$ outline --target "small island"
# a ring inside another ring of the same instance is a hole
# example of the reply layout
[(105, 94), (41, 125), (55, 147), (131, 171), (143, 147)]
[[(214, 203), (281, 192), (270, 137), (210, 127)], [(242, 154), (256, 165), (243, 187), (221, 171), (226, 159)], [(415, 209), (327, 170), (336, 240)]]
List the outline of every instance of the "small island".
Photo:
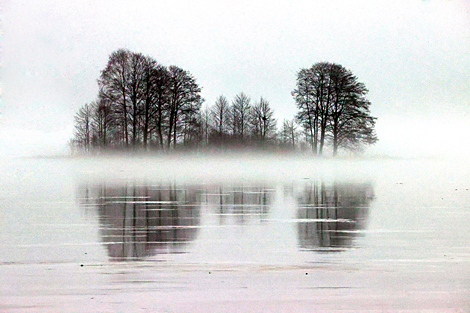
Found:
[(298, 71), (295, 89), (291, 93), (298, 108), (294, 120), (284, 119), (279, 128), (269, 101), (262, 97), (254, 102), (243, 92), (238, 93), (231, 102), (223, 95), (219, 96), (213, 105), (202, 108), (201, 88), (191, 73), (177, 66), (164, 66), (151, 57), (124, 49), (120, 49), (112, 53), (98, 80), (99, 92), (95, 100), (82, 106), (75, 115), (75, 134), (70, 143), (73, 153), (98, 153), (108, 151), (190, 151), (239, 150), (285, 152), (300, 152), (322, 155), (328, 150), (335, 157), (340, 149), (356, 152), (362, 151), (365, 146), (374, 144), (378, 141), (375, 129), (376, 118), (370, 115), (370, 102), (367, 98), (368, 89), (352, 72), (341, 65), (327, 62), (320, 62)]

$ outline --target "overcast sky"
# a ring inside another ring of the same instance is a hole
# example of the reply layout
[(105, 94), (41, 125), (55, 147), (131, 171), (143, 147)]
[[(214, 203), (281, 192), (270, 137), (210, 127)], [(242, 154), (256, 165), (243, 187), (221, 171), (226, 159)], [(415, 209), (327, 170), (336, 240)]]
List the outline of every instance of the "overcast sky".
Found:
[(435, 154), (444, 150), (463, 153), (470, 150), (470, 0), (418, 0), (272, 1), (159, 1), (141, 0), (125, 1), (3, 0), (1, 10), (2, 35), (1, 42), (1, 80), (2, 84), (0, 154), (45, 154), (64, 150), (73, 133), (73, 116), (80, 106), (95, 99), (98, 90), (96, 81), (111, 52), (122, 47), (151, 56), (163, 65), (177, 65), (192, 73), (201, 87), (207, 105), (212, 105), (220, 94), (230, 99), (243, 90), (254, 102), (262, 96), (269, 101), (281, 124), (283, 118), (292, 118), (297, 111), (290, 92), (295, 88), (296, 73), (301, 69), (322, 61), (339, 63), (352, 71), (368, 87), (372, 113), (377, 118), (378, 145), (369, 153), (385, 153), (394, 155)]

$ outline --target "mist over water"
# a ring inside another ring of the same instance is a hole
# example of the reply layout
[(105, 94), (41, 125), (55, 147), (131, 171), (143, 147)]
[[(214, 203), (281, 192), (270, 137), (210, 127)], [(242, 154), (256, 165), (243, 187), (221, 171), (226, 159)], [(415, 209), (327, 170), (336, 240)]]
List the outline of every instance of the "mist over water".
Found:
[(26, 301), (36, 311), (57, 310), (67, 304), (68, 311), (100, 311), (112, 303), (119, 310), (132, 310), (136, 306), (134, 295), (138, 295), (141, 305), (156, 311), (229, 311), (237, 307), (244, 311), (251, 305), (262, 311), (272, 311), (271, 301), (284, 306), (282, 311), (337, 310), (339, 301), (343, 309), (353, 311), (388, 310), (431, 311), (465, 311), (468, 307), (470, 257), (469, 242), (470, 168), (467, 163), (428, 159), (409, 160), (387, 159), (316, 159), (304, 157), (237, 155), (122, 156), (79, 158), (35, 158), (3, 160), (1, 164), (0, 199), (0, 274), (4, 280), (0, 293), (0, 308), (19, 312)]

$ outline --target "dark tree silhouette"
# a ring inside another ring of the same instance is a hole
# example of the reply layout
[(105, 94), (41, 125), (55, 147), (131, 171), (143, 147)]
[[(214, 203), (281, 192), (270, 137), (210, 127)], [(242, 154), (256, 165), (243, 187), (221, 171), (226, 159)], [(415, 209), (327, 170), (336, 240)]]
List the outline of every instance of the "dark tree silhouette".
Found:
[(306, 144), (300, 140), (296, 125), (302, 126), (304, 135), (314, 154), (322, 154), (326, 144), (330, 144), (334, 155), (342, 148), (352, 150), (361, 150), (364, 145), (373, 144), (378, 140), (374, 130), (376, 118), (370, 115), (370, 103), (366, 97), (368, 90), (351, 72), (340, 65), (326, 62), (317, 63), (310, 68), (300, 70), (297, 77), (296, 89), (292, 93), (298, 108), (296, 121), (285, 121), (279, 133), (276, 129), (276, 121), (269, 102), (262, 98), (252, 106), (249, 96), (242, 92), (235, 96), (231, 104), (221, 95), (213, 106), (201, 111), (202, 102), (201, 89), (189, 72), (176, 66), (165, 67), (151, 57), (124, 49), (119, 49), (111, 54), (98, 80), (99, 92), (96, 100), (80, 108), (75, 117), (75, 135), (71, 143), (84, 151), (110, 149), (156, 149), (167, 150), (181, 148), (201, 149), (205, 147), (248, 148), (264, 147), (295, 150), (297, 145), (303, 150)]
[(364, 84), (357, 81), (357, 79), (350, 71), (339, 65), (333, 64), (331, 67), (330, 77), (334, 96), (330, 110), (330, 118), (331, 128), (330, 137), (333, 147), (333, 154), (336, 155), (339, 147), (356, 150), (360, 149), (362, 144), (373, 144), (378, 140), (374, 130), (375, 124), (375, 118), (370, 115), (370, 103), (365, 97), (368, 91)]
[(140, 53), (131, 53), (129, 59), (129, 83), (128, 92), (130, 101), (130, 105), (128, 111), (128, 117), (132, 132), (131, 131), (132, 137), (132, 147), (136, 147), (139, 141), (140, 125), (141, 116), (143, 112), (143, 102), (142, 100), (143, 88), (145, 77), (145, 57)]
[(313, 65), (310, 69), (303, 69), (298, 73), (297, 82), (297, 88), (292, 92), (299, 110), (296, 117), (310, 136), (310, 141), (314, 154), (322, 154), (326, 139), (331, 138), (333, 150), (335, 156), (339, 147), (357, 150), (364, 144), (374, 144), (377, 140), (374, 129), (376, 119), (370, 115), (370, 103), (365, 97), (368, 91), (363, 83), (358, 82), (357, 78), (348, 70), (337, 64), (322, 62)]
[(132, 52), (124, 49), (121, 49), (114, 52), (110, 55), (108, 63), (105, 69), (101, 73), (98, 83), (100, 90), (100, 97), (112, 104), (112, 110), (116, 113), (116, 117), (119, 121), (118, 124), (120, 128), (121, 138), (123, 140), (126, 147), (129, 145), (128, 116), (129, 97), (128, 92), (130, 83), (129, 80), (129, 59)]
[(243, 143), (249, 133), (249, 122), (251, 107), (251, 101), (249, 97), (242, 92), (234, 97), (232, 105), (232, 133), (236, 141)]
[(167, 113), (169, 100), (170, 99), (169, 86), (170, 75), (168, 69), (161, 65), (156, 65), (152, 70), (152, 84), (154, 95), (154, 101), (153, 106), (155, 107), (154, 118), (154, 122), (153, 129), (155, 129), (158, 145), (162, 149), (164, 149), (164, 133), (168, 117)]
[(273, 139), (276, 133), (276, 121), (274, 118), (274, 113), (270, 106), (268, 101), (267, 101), (261, 97), (260, 101), (253, 106), (251, 110), (251, 114), (252, 134), (253, 140), (263, 146), (271, 139)]
[(99, 148), (103, 148), (107, 147), (109, 140), (109, 134), (112, 132), (114, 124), (114, 120), (110, 103), (106, 99), (99, 98), (98, 100), (92, 103), (92, 121), (93, 141), (93, 145)]
[(200, 89), (192, 75), (188, 72), (175, 66), (167, 68), (159, 64), (153, 58), (124, 49), (120, 49), (112, 53), (105, 68), (98, 79), (99, 93), (97, 100), (87, 107), (90, 123), (87, 127), (83, 119), (83, 112), (77, 113), (76, 124), (77, 133), (73, 141), (77, 146), (89, 148), (92, 143), (95, 148), (112, 147), (117, 148), (121, 147), (136, 149), (142, 146), (146, 150), (151, 142), (161, 149), (170, 147), (172, 142), (174, 148), (178, 143), (200, 142), (200, 120), (198, 115), (203, 100), (200, 95)]
[(169, 149), (172, 141), (175, 148), (176, 146), (179, 133), (180, 134), (196, 120), (194, 118), (200, 109), (203, 100), (200, 95), (201, 90), (197, 84), (194, 77), (188, 72), (176, 66), (170, 66), (169, 69), (169, 106), (168, 108), (169, 120), (167, 136), (167, 144)]
[(216, 101), (214, 105), (210, 110), (210, 119), (211, 123), (214, 133), (211, 137), (212, 137), (211, 141), (216, 143), (218, 145), (222, 146), (223, 142), (227, 139), (229, 128), (230, 130), (230, 116), (231, 114), (229, 102), (227, 100), (225, 96), (219, 96)]
[(317, 106), (317, 100), (318, 92), (314, 75), (310, 69), (303, 69), (298, 73), (297, 82), (297, 88), (292, 93), (298, 107), (298, 112), (296, 117), (306, 131), (307, 139), (310, 143), (313, 153), (317, 155), (318, 139), (318, 124), (319, 116)]

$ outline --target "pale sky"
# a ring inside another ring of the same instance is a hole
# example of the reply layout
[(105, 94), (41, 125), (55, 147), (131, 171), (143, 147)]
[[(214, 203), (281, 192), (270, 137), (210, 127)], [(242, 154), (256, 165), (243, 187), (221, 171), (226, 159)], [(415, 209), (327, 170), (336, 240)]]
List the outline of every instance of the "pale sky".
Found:
[(368, 87), (372, 114), (378, 118), (377, 131), (380, 142), (367, 153), (397, 155), (434, 155), (446, 151), (470, 155), (470, 0), (424, 0), (266, 1), (157, 1), (143, 0), (123, 1), (75, 0), (3, 0), (1, 10), (1, 76), (2, 98), (0, 106), (0, 155), (17, 154), (47, 154), (67, 151), (66, 146), (73, 133), (73, 116), (80, 106), (96, 99), (98, 89), (96, 81), (111, 52), (122, 47), (151, 56), (164, 65), (177, 65), (192, 73), (201, 87), (205, 105), (212, 105), (220, 94), (231, 100), (238, 92), (244, 92), (255, 101), (262, 97), (269, 101), (280, 123), (283, 118), (292, 118), (297, 110), (290, 92), (294, 89), (297, 71), (321, 61), (337, 62), (349, 69)]

